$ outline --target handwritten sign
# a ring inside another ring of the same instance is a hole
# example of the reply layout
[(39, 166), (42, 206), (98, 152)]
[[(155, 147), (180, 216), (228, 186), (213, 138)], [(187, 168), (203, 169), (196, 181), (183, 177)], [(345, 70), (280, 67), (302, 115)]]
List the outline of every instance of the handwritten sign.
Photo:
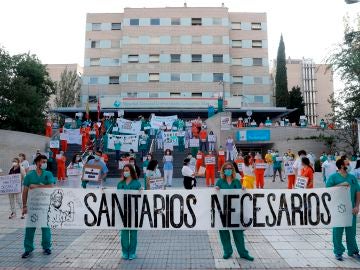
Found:
[(243, 165), (245, 164), (241, 163), (237, 163), (238, 170), (241, 172), (243, 171)]
[(95, 181), (95, 182), (100, 180), (101, 171), (101, 167), (96, 165), (85, 165), (83, 170), (82, 181)]
[(77, 168), (67, 168), (67, 175), (70, 176), (79, 176), (81, 173), (81, 169)]
[(199, 147), (199, 139), (190, 139), (190, 147)]
[(225, 154), (226, 153), (222, 150), (221, 149), (218, 153), (219, 156), (224, 156)]
[(216, 136), (214, 135), (208, 135), (208, 141), (211, 142), (216, 142)]
[(52, 148), (56, 148), (57, 150), (60, 146), (59, 140), (51, 140), (49, 143), (49, 147)]
[(208, 165), (215, 165), (215, 157), (213, 156), (206, 156), (205, 159), (205, 164)]
[(255, 163), (255, 168), (258, 169), (267, 169), (267, 164), (265, 163)]
[(294, 169), (293, 167), (293, 163), (295, 162), (289, 161), (285, 163), (284, 166), (285, 174), (288, 175), (295, 175)]
[(12, 175), (8, 175), (0, 176), (0, 194), (5, 194), (20, 193), (21, 191), (21, 174), (10, 174)]
[(293, 188), (298, 189), (305, 189), (307, 185), (307, 181), (308, 181), (307, 177), (298, 176), (296, 180), (295, 187)]
[(164, 180), (163, 178), (156, 178), (154, 179), (149, 179), (150, 190), (161, 190), (165, 189)]

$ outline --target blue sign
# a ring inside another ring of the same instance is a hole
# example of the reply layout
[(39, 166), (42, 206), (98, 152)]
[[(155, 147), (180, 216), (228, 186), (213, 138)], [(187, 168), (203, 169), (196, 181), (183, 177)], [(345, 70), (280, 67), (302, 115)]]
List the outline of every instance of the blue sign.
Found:
[(266, 129), (268, 130), (246, 130), (246, 141), (270, 141), (270, 130)]

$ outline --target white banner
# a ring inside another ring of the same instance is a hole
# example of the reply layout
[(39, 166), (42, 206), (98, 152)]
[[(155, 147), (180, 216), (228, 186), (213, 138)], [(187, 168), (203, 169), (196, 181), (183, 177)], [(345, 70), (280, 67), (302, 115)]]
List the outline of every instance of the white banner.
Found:
[(125, 152), (130, 152), (131, 148), (132, 150), (133, 148), (134, 152), (138, 152), (138, 144), (139, 136), (137, 135), (117, 135), (111, 134), (109, 135), (108, 136), (108, 148), (114, 150), (115, 150), (115, 141), (118, 140), (119, 140), (121, 144), (120, 151)]
[(165, 121), (165, 125), (168, 126), (172, 126), (174, 122), (178, 119), (177, 115), (169, 116), (159, 116), (153, 115), (150, 122), (151, 127), (155, 129), (159, 129), (163, 124)]
[(221, 130), (230, 130), (232, 125), (231, 118), (230, 116), (224, 116), (226, 117), (221, 117), (220, 122), (221, 120), (220, 126)]
[(80, 129), (65, 129), (64, 127), (64, 134), (65, 132), (68, 136), (68, 140), (66, 141), (70, 144), (76, 144), (81, 145), (82, 141), (82, 137), (80, 133)]
[(177, 138), (178, 132), (165, 132), (164, 131), (163, 136), (164, 143), (171, 143), (174, 145), (172, 146), (176, 146), (180, 145), (178, 143), (178, 136)]
[(69, 137), (67, 133), (60, 133), (60, 140), (63, 140), (68, 141)]
[(200, 143), (199, 139), (190, 139), (190, 147), (199, 147)]
[(117, 118), (118, 132), (121, 133), (128, 134), (137, 135), (140, 133), (141, 129), (141, 121), (133, 121), (121, 118), (119, 118), (118, 120)]
[(297, 176), (295, 184), (295, 187), (293, 188), (298, 189), (305, 189), (307, 185), (308, 178), (307, 177)]
[(21, 174), (10, 174), (12, 175), (8, 175), (0, 176), (0, 195), (3, 194), (20, 193), (22, 184), (21, 183)]
[(43, 227), (77, 229), (121, 229), (125, 228), (141, 230), (195, 230), (244, 229), (317, 228), (346, 227), (352, 224), (352, 207), (350, 197), (350, 188), (345, 186), (329, 188), (288, 190), (281, 189), (257, 190), (233, 190), (197, 189), (188, 191), (184, 190), (141, 190), (137, 191), (109, 189), (101, 190), (94, 189), (90, 190), (65, 188), (40, 188), (30, 190), (28, 201), (27, 227)]
[(149, 179), (150, 190), (163, 190), (165, 186), (164, 185), (164, 179), (162, 178), (157, 178), (153, 179)]
[(58, 140), (50, 140), (49, 143), (49, 148), (51, 148), (58, 149), (60, 146), (60, 141)]

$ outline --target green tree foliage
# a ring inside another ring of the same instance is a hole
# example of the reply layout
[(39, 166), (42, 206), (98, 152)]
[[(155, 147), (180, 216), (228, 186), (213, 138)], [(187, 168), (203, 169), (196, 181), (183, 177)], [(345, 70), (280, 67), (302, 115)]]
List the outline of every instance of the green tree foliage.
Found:
[(36, 133), (43, 133), (48, 100), (50, 96), (54, 91), (54, 86), (47, 73), (46, 68), (35, 55), (25, 54), (10, 56), (5, 50), (0, 48), (0, 128), (21, 131)]
[(289, 94), (289, 104), (288, 108), (290, 109), (294, 109), (296, 108), (297, 110), (293, 112), (289, 115), (289, 119), (290, 123), (299, 123), (300, 116), (303, 115), (304, 115), (304, 108), (305, 106), (303, 98), (300, 87), (298, 86), (294, 87), (292, 87), (292, 89)]
[(77, 71), (71, 71), (66, 68), (63, 72), (62, 72), (60, 81), (56, 83), (56, 94), (55, 103), (57, 107), (71, 107), (76, 105), (79, 98), (80, 93), (81, 83), (80, 78), (76, 72)]
[(288, 88), (287, 75), (286, 60), (285, 47), (283, 39), (283, 36), (281, 35), (277, 54), (276, 69), (275, 84), (276, 106), (279, 107), (288, 107), (289, 103), (289, 97)]

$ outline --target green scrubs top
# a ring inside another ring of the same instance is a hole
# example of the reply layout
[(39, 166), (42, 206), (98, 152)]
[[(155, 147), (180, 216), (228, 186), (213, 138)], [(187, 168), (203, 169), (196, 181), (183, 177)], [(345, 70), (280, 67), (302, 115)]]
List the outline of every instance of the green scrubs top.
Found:
[(39, 177), (38, 174), (37, 175), (36, 170), (32, 170), (34, 171), (30, 171), (25, 177), (24, 180), (23, 185), (28, 187), (32, 184), (39, 184), (46, 185), (55, 184), (56, 182), (56, 181), (51, 172), (43, 170), (42, 169), (42, 173)]
[(274, 156), (273, 159), (273, 167), (274, 169), (278, 169), (281, 168), (282, 161), (278, 161), (275, 159), (279, 156)]
[(243, 187), (238, 179), (234, 179), (229, 186), (228, 181), (227, 183), (226, 179), (223, 179), (219, 178), (215, 185), (221, 189), (240, 189)]
[(332, 175), (331, 175), (327, 181), (326, 182), (326, 187), (332, 187), (345, 182), (349, 184), (350, 186), (350, 191), (352, 204), (353, 208), (355, 206), (356, 198), (356, 193), (359, 192), (360, 192), (360, 187), (358, 182), (355, 176), (351, 174), (347, 174), (346, 178), (345, 176), (344, 178), (340, 173), (336, 173)]
[(134, 179), (127, 185), (125, 180), (119, 182), (117, 186), (117, 189), (128, 190), (139, 190), (141, 188), (141, 184), (139, 180), (135, 179)]

